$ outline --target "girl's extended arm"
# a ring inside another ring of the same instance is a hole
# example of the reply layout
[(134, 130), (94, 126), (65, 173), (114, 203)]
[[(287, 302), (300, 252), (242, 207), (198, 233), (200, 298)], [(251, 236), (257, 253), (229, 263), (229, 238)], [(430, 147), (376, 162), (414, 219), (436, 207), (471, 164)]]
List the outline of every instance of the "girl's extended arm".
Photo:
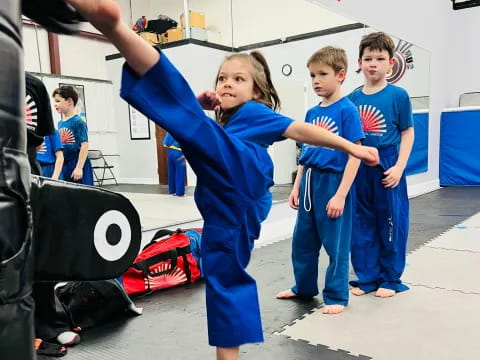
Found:
[(374, 166), (379, 163), (379, 158), (377, 149), (370, 147), (358, 145), (351, 142), (320, 127), (310, 124), (298, 121), (294, 121), (286, 130), (283, 135), (294, 140), (312, 145), (328, 147), (348, 153), (364, 161), (367, 165)]

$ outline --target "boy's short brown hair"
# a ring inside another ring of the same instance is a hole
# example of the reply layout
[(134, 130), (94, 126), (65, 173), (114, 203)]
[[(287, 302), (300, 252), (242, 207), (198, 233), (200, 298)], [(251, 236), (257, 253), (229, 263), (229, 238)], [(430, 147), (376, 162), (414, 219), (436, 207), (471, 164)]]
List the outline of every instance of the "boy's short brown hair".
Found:
[(366, 49), (382, 51), (386, 51), (389, 53), (390, 59), (393, 58), (395, 50), (395, 46), (394, 42), (390, 36), (383, 32), (375, 32), (364, 36), (361, 41), (359, 47), (359, 59), (361, 59), (365, 50)]
[(55, 89), (52, 94), (52, 97), (55, 97), (55, 95), (59, 95), (60, 96), (66, 100), (69, 98), (71, 98), (73, 102), (73, 103), (75, 107), (78, 101), (78, 94), (72, 86), (59, 86), (61, 87)]
[(312, 63), (316, 63), (321, 62), (329, 66), (334, 70), (335, 74), (338, 74), (339, 71), (343, 69), (347, 72), (348, 65), (348, 61), (346, 53), (344, 49), (331, 46), (326, 46), (316, 51), (309, 59), (307, 63), (308, 68)]

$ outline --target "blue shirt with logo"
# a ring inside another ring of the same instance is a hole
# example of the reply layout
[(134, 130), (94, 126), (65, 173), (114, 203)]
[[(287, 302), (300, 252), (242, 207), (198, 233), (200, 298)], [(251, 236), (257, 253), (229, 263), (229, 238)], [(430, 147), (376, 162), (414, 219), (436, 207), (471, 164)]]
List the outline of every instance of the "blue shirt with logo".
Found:
[(361, 88), (354, 90), (348, 97), (358, 108), (360, 115), (365, 136), (364, 145), (372, 146), (378, 148), (383, 148), (394, 145), (399, 145), (401, 138), (401, 132), (413, 125), (413, 121), (412, 108), (409, 96), (406, 90), (400, 87), (388, 83), (387, 86), (378, 92), (373, 94), (364, 94)]
[(59, 150), (63, 150), (63, 146), (60, 137), (59, 130), (55, 130), (55, 133), (52, 135), (44, 137), (44, 141), (41, 145), (37, 152), (37, 160), (42, 164), (54, 164), (56, 161), (56, 157), (55, 153)]
[(63, 145), (64, 151), (64, 156), (65, 160), (70, 160), (75, 158), (79, 153), (82, 142), (88, 142), (88, 134), (87, 125), (83, 119), (79, 115), (75, 115), (67, 120), (60, 121), (58, 124), (58, 128), (60, 135), (61, 141)]
[[(346, 96), (334, 103), (324, 107), (318, 105), (312, 108), (307, 112), (305, 120), (306, 122), (323, 128), (352, 142), (356, 142), (364, 139), (361, 122), (358, 112), (355, 106)], [(344, 171), (348, 159), (348, 155), (344, 153), (330, 148), (303, 144), (299, 162), (301, 165), (312, 166), (325, 170), (340, 172)]]

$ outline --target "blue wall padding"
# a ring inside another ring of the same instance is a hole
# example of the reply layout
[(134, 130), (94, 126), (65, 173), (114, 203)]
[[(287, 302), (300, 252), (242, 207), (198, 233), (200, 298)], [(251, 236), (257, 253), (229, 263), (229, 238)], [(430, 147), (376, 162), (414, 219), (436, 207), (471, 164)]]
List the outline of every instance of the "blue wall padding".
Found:
[(414, 117), (414, 124), (415, 138), (413, 146), (406, 169), (406, 174), (411, 175), (420, 173), (428, 171), (428, 136), (429, 120), (428, 113), (418, 113), (413, 115)]
[(460, 111), (442, 112), (440, 128), (440, 153), (439, 160), (440, 186), (465, 186), (480, 185), (480, 109), (474, 110), (466, 110)]

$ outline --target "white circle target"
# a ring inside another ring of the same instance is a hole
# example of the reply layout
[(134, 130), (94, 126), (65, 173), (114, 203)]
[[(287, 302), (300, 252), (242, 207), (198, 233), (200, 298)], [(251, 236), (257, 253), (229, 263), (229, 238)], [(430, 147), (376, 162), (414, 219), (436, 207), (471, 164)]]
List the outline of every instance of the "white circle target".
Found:
[[(128, 220), (124, 214), (116, 210), (110, 210), (101, 215), (95, 226), (94, 233), (94, 245), (99, 255), (106, 260), (111, 261), (115, 261), (121, 258), (127, 251), (131, 242), (131, 229)], [(121, 237), (119, 242), (114, 245), (109, 244), (106, 237), (107, 229), (112, 224), (118, 225), (121, 230)]]

